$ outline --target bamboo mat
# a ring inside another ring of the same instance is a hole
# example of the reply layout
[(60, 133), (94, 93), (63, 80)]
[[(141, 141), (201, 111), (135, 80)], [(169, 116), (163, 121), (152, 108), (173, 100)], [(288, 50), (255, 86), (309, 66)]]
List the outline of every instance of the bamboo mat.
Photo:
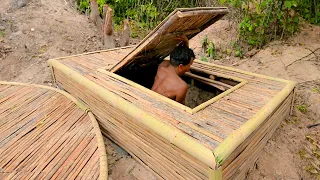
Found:
[(107, 179), (107, 169), (106, 152), (99, 127), (92, 113), (87, 109), (68, 94), (59, 90), (53, 88), (36, 85), (32, 85), (15, 83), (0, 82), (0, 179), (78, 179), (82, 178), (87, 179)]
[(148, 66), (158, 64), (166, 57), (167, 57), (178, 44), (183, 43), (188, 44), (187, 40), (190, 39), (206, 28), (208, 27), (220, 19), (229, 12), (228, 8), (224, 7), (199, 7), (195, 8), (182, 8), (176, 9), (170, 14), (151, 32), (129, 53), (120, 61), (110, 69), (111, 72), (124, 73), (130, 69), (130, 72), (134, 71), (138, 71), (142, 68)]

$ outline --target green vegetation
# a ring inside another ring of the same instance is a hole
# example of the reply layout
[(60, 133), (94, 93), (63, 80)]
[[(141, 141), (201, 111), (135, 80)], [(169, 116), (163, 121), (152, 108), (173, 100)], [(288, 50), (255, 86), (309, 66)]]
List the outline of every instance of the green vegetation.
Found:
[(208, 58), (202, 54), (201, 56), (200, 54), (200, 61), (208, 62)]
[(0, 33), (3, 38), (5, 37), (5, 33), (6, 32), (2, 31)]
[(307, 105), (301, 104), (302, 105), (298, 105), (297, 107), (300, 112), (305, 113), (307, 112)]
[(320, 87), (316, 87), (318, 88), (314, 88), (310, 91), (316, 93), (320, 93)]
[[(123, 20), (129, 18), (133, 21), (130, 24), (132, 31), (132, 36), (135, 37), (142, 36), (152, 29), (158, 24), (170, 13), (176, 8), (183, 7), (218, 6), (229, 6), (231, 10), (229, 18), (239, 24), (238, 35), (238, 40), (234, 44), (234, 51), (236, 56), (242, 57), (244, 53), (244, 49), (249, 50), (255, 47), (260, 48), (267, 43), (273, 40), (289, 37), (299, 30), (299, 26), (303, 20), (315, 24), (320, 25), (320, 2), (313, 0), (228, 0), (213, 1), (205, 0), (190, 0), (192, 1), (182, 0), (175, 1), (165, 0), (161, 1), (151, 0), (97, 0), (101, 13), (103, 4), (107, 4), (114, 10), (114, 14), (113, 18), (115, 23), (115, 27), (121, 26)], [(86, 12), (89, 8), (89, 0), (77, 0), (78, 7), (81, 12)], [(214, 55), (214, 49), (212, 45), (212, 50), (208, 50), (210, 55)]]
[(214, 43), (215, 42), (209, 41), (207, 36), (205, 36), (201, 41), (201, 43), (203, 51), (206, 55), (205, 57), (205, 55), (201, 55), (202, 62), (203, 61), (207, 61), (208, 59), (208, 57), (212, 59), (219, 59), (219, 56), (217, 55), (216, 48)]
[(239, 42), (237, 42), (238, 46), (238, 56), (240, 56), (243, 48), (249, 46), (249, 49), (255, 47), (260, 48), (267, 43), (275, 39), (280, 39), (291, 36), (297, 31), (302, 20), (303, 19), (312, 23), (320, 25), (320, 2), (311, 0), (241, 0), (220, 0), (221, 4), (223, 4), (231, 6), (238, 10), (234, 18), (239, 22)]

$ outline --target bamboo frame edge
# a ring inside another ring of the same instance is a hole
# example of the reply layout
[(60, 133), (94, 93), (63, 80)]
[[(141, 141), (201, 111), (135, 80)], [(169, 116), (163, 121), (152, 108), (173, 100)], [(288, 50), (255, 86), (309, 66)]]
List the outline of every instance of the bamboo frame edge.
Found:
[(287, 85), (271, 100), (258, 112), (250, 119), (239, 128), (230, 134), (223, 142), (219, 144), (213, 152), (214, 152), (218, 166), (220, 166), (227, 158), (240, 144), (244, 142), (247, 137), (258, 127), (263, 123), (265, 119), (269, 117), (284, 100), (288, 97), (295, 87), (296, 83), (292, 81), (289, 81)]
[(91, 121), (94, 131), (96, 135), (98, 148), (99, 151), (98, 151), (100, 158), (99, 157), (100, 167), (100, 174), (99, 179), (102, 180), (108, 180), (108, 165), (106, 149), (102, 134), (98, 123), (95, 117), (91, 111), (90, 112), (89, 110), (88, 115)]
[(216, 169), (209, 169), (209, 180), (222, 180), (222, 167), (220, 167)]
[(98, 53), (113, 51), (117, 50), (124, 49), (134, 48), (136, 46), (134, 45), (130, 45), (132, 46), (127, 46), (115, 48), (107, 49), (104, 50), (100, 50), (89, 52), (78, 54), (67, 56), (55, 58), (49, 59), (48, 62), (51, 60), (59, 60), (57, 61), (73, 57), (76, 57), (86, 55)]

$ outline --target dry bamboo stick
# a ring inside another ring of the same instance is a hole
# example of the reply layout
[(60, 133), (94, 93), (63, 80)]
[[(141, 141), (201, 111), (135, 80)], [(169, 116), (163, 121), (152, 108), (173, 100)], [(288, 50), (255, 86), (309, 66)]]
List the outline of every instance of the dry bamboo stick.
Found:
[[(245, 80), (249, 80), (252, 82), (261, 83), (265, 85), (271, 85), (275, 87), (278, 87), (283, 88), (285, 85), (286, 84), (282, 82), (276, 81), (270, 79), (266, 79), (252, 75), (248, 74), (245, 74), (226, 69), (222, 69), (219, 67), (211, 66), (204, 64), (200, 64), (196, 62), (197, 60), (193, 63), (192, 68), (197, 68), (203, 70), (201, 71), (206, 71), (209, 73), (214, 75), (214, 74), (221, 77), (226, 78), (228, 79), (228, 76), (241, 78)], [(226, 76), (227, 76), (227, 77), (223, 77)], [(244, 72), (246, 72), (245, 70)]]
[(243, 74), (257, 77), (270, 80), (281, 82), (288, 84), (289, 83), (293, 83), (293, 81), (286, 80), (263, 75), (250, 72), (245, 71), (238, 69), (237, 69), (230, 67), (218, 65), (214, 64), (201, 61), (197, 60), (194, 61), (197, 63), (202, 64), (210, 66), (219, 68), (231, 71), (236, 72)]
[(239, 84), (233, 87), (222, 93), (217, 96), (216, 96), (210, 100), (207, 101), (192, 109), (193, 114), (194, 113), (206, 107), (216, 101), (217, 101), (223, 97), (238, 89), (244, 85), (248, 83), (245, 81), (244, 81)]
[(213, 84), (215, 84), (225, 87), (227, 89), (229, 89), (233, 87), (233, 86), (226, 84), (222, 82), (217, 81), (207, 78), (205, 78), (201, 76), (196, 75), (190, 72), (187, 72), (186, 75), (187, 76), (197, 79), (209, 82)]

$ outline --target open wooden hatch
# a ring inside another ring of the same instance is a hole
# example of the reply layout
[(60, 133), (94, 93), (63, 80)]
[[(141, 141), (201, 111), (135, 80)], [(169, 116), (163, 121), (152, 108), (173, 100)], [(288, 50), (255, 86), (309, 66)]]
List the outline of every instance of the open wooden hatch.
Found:
[(113, 66), (110, 66), (99, 69), (100, 72), (111, 71), (129, 80), (142, 86), (141, 89), (150, 94), (153, 94), (155, 98), (160, 98), (169, 103), (190, 113), (194, 113), (198, 111), (220, 98), (245, 84), (246, 81), (235, 77), (215, 76), (193, 68), (184, 79), (189, 84), (189, 88), (186, 100), (186, 106), (182, 106), (175, 101), (163, 98), (156, 94), (149, 91), (153, 85), (158, 66), (172, 51), (176, 46), (182, 43), (188, 43), (188, 40), (196, 35), (204, 29), (211, 25), (228, 13), (228, 8), (211, 7), (213, 8), (193, 8), (177, 9), (173, 12), (146, 37), (129, 53), (120, 61)]
[[(289, 114), (293, 100), (295, 83), (290, 81), (261, 75), (236, 69), (195, 60), (190, 73), (185, 77), (185, 81), (189, 83), (191, 88), (198, 88), (202, 90), (199, 94), (207, 93), (212, 94), (192, 106), (184, 106), (154, 92), (149, 89), (155, 74), (154, 68), (158, 65), (181, 40), (173, 41), (175, 32), (187, 33), (186, 37), (190, 38), (200, 31), (207, 27), (228, 11), (226, 8), (195, 8), (191, 9), (176, 10), (137, 46), (106, 50), (49, 60), (52, 69), (55, 82), (69, 93), (85, 102), (96, 116), (103, 133), (126, 150), (138, 161), (154, 172), (159, 179), (240, 179), (245, 177), (247, 171), (254, 163), (266, 143), (285, 116)], [(171, 41), (167, 45), (166, 40)]]
[(92, 113), (88, 111), (89, 109), (66, 92), (46, 86), (27, 84), (0, 81), (0, 179), (94, 179), (107, 180), (108, 171), (106, 151), (98, 123)]

